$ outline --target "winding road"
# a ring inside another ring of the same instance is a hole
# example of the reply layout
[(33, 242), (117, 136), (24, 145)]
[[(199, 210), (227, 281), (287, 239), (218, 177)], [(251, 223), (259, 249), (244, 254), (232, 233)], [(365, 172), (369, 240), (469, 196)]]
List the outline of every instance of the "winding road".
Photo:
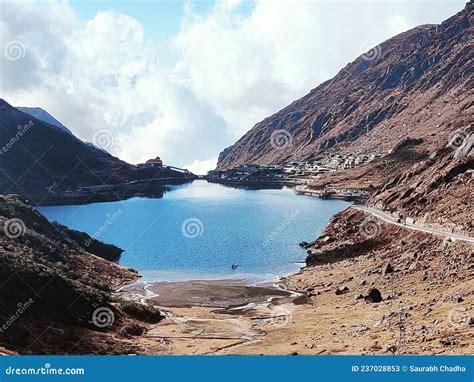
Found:
[(357, 209), (363, 211), (372, 215), (387, 223), (392, 224), (409, 229), (423, 232), (456, 240), (463, 241), (474, 245), (474, 238), (440, 230), (423, 226), (417, 224), (401, 223), (397, 222), (397, 219), (390, 215), (379, 210), (373, 208), (361, 206), (352, 206), (351, 208)]

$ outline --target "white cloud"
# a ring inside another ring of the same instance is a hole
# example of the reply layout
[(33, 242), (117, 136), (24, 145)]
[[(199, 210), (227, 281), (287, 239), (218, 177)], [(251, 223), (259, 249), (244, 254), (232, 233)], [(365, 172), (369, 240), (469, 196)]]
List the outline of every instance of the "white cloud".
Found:
[(216, 167), (218, 158), (214, 157), (206, 160), (195, 160), (190, 164), (185, 166), (185, 168), (187, 168), (192, 172), (199, 175), (203, 175), (206, 174), (209, 169), (213, 169)]
[(237, 1), (216, 3), (209, 13), (203, 17), (195, 13), (192, 6), (188, 6), (183, 25), (174, 42), (181, 49), (191, 42), (198, 47), (200, 54), (190, 60), (184, 60), (179, 68), (181, 73), (189, 79), (189, 85), (198, 96), (213, 107), (226, 121), (234, 134), (240, 136), (254, 124), (300, 97), (320, 83), (332, 77), (343, 67), (371, 47), (396, 34), (422, 23), (440, 21), (461, 8), (462, 2), (447, 4), (426, 2), (412, 3), (408, 2), (338, 1), (292, 1), (262, 0), (256, 2), (254, 10), (246, 17), (242, 17)]
[(91, 140), (97, 130), (110, 130), (115, 137), (112, 153), (130, 162), (137, 162), (160, 155), (166, 163), (178, 166), (191, 166), (197, 173), (212, 168), (219, 152), (260, 120), (288, 104), (333, 75), (347, 63), (362, 53), (360, 49), (370, 42), (376, 44), (395, 34), (421, 23), (441, 21), (463, 7), (463, 1), (446, 3), (372, 2), (257, 1), (252, 9), (242, 12), (243, 2), (234, 0), (216, 3), (207, 14), (199, 14), (191, 2), (186, 3), (180, 31), (170, 42), (182, 58), (173, 69), (159, 65), (162, 43), (149, 39), (139, 21), (129, 16), (109, 11), (100, 12), (90, 20), (81, 20), (67, 2), (20, 3), (4, 2), (0, 16), (1, 48), (11, 41), (20, 41), (25, 48), (24, 57), (15, 61), (8, 60), (4, 53), (0, 58), (1, 96), (14, 105), (44, 107), (81, 138)]

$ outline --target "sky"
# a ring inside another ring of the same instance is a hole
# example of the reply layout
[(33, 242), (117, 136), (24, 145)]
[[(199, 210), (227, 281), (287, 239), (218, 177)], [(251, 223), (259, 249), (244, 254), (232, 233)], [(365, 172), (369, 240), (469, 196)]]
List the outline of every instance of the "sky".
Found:
[(348, 63), (386, 39), (421, 24), (440, 23), (463, 8), (466, 0), (428, 1), (337, 1), (272, 0), (180, 1), (104, 1), (82, 0), (60, 1), (2, 1), (0, 12), (0, 40), (2, 51), (0, 58), (0, 97), (15, 106), (42, 107), (82, 139), (92, 142), (130, 163), (139, 163), (159, 155), (166, 164), (188, 168), (200, 175), (215, 167), (219, 152), (236, 141), (256, 123), (276, 112), (334, 75)]

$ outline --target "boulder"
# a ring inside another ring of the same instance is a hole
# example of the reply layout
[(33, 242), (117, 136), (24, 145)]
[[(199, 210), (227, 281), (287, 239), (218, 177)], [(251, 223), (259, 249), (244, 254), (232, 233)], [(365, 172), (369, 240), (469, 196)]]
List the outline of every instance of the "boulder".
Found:
[(342, 286), (344, 287), (337, 287), (335, 291), (336, 296), (337, 295), (341, 295), (349, 292), (349, 288), (346, 286)]
[(317, 264), (319, 260), (315, 252), (310, 254), (309, 253), (305, 260), (307, 266), (315, 265)]
[(372, 288), (368, 290), (367, 294), (364, 298), (364, 300), (368, 303), (378, 303), (382, 301), (382, 297), (381, 293), (378, 289), (374, 288)]
[(119, 330), (120, 334), (124, 336), (125, 337), (135, 336), (139, 336), (143, 334), (144, 332), (144, 328), (137, 324), (135, 323), (131, 323), (133, 324), (127, 324), (120, 328)]
[(394, 269), (390, 263), (387, 263), (382, 267), (381, 274), (382, 272), (382, 276), (384, 276), (389, 273), (393, 273), (394, 271)]
[(310, 301), (309, 300), (308, 296), (303, 294), (299, 296), (292, 300), (293, 304), (297, 305), (301, 305), (306, 304)]

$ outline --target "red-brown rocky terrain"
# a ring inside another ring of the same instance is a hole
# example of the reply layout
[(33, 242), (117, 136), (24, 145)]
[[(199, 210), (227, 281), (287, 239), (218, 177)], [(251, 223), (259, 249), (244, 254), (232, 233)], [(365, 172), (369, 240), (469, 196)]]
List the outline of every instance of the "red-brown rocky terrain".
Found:
[(439, 25), (423, 25), (391, 38), (346, 66), (332, 79), (320, 85), (305, 96), (257, 124), (233, 145), (225, 149), (220, 155), (217, 169), (227, 169), (246, 163), (279, 164), (292, 160), (307, 160), (337, 153), (367, 154), (373, 151), (385, 156), (402, 141), (408, 138), (423, 140), (416, 147), (416, 153), (430, 152), (448, 139), (450, 134), (472, 122), (474, 53), (473, 46), (473, 5), (470, 1), (463, 10)]

